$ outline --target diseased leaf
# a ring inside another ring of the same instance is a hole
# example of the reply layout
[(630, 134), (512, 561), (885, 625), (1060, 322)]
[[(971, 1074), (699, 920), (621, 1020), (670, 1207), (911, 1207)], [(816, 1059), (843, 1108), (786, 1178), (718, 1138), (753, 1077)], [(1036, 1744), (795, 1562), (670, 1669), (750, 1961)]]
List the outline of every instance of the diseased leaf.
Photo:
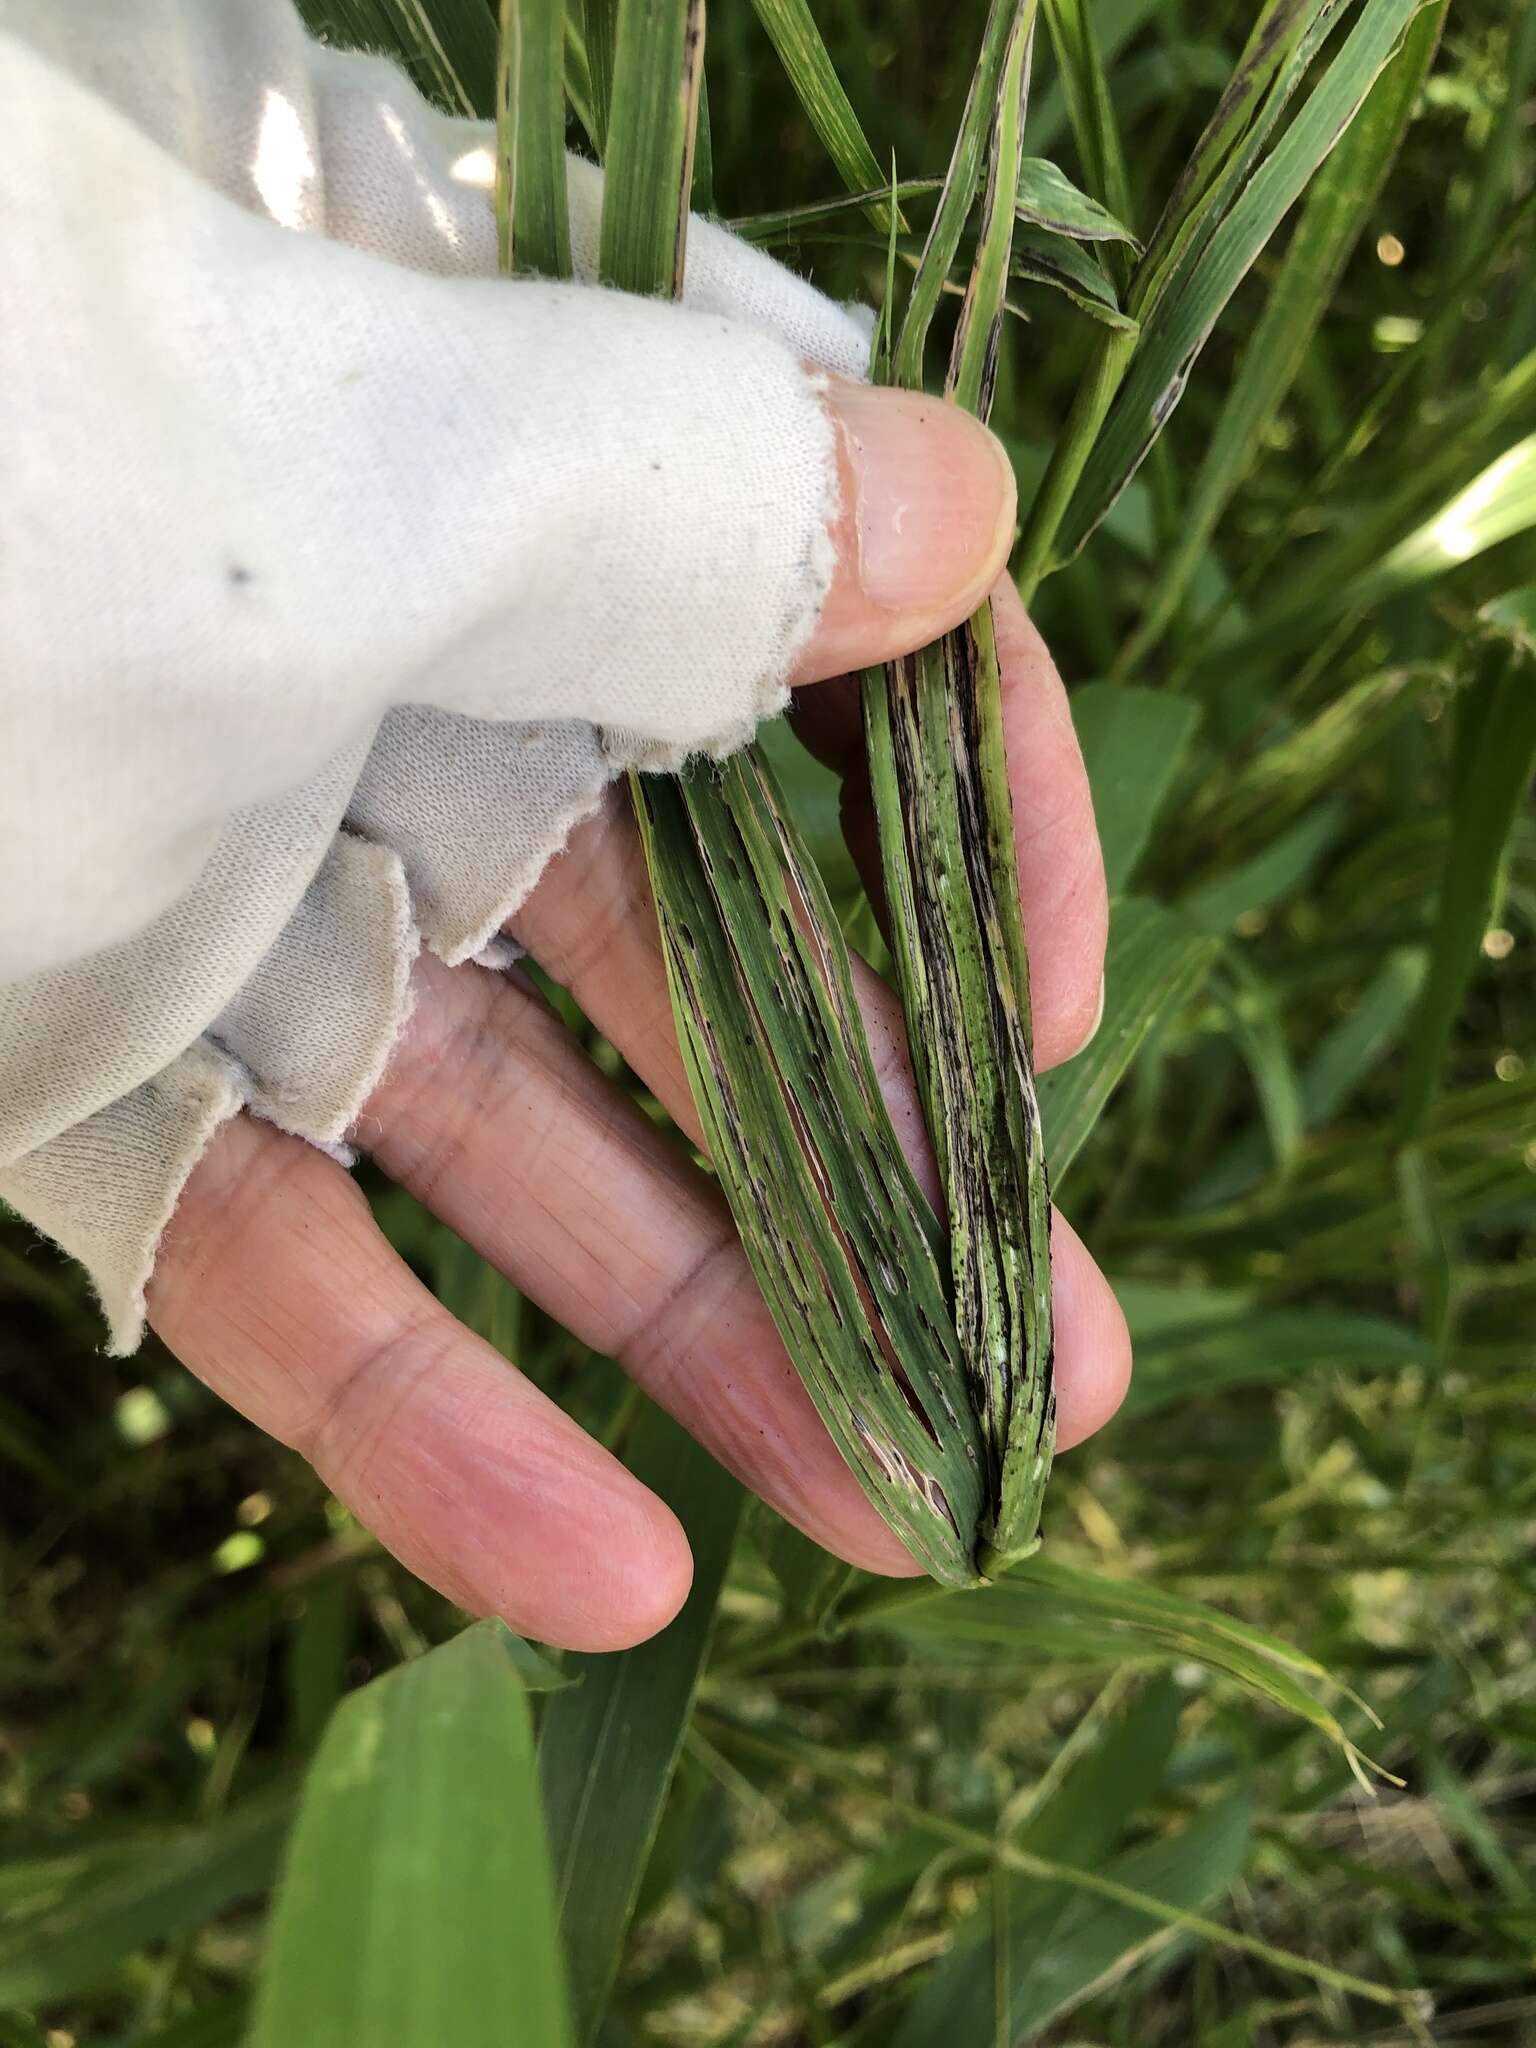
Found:
[[(1099, 27), (1091, 0), (1044, 0), (1043, 10), (1056, 56), (1070, 124), (1092, 193), (1114, 214), (1123, 220), (1132, 218), (1132, 190), (1105, 70)], [(1118, 26), (1122, 34), (1133, 33), (1137, 24), (1134, 14), (1122, 9)]]
[(603, 282), (645, 295), (672, 297), (680, 293), (683, 278), (697, 108), (702, 78), (704, 30), (704, 0), (619, 0), (615, 36), (615, 82), (607, 127), (600, 263)]
[(662, 935), (684, 1056), (712, 1158), (730, 1197), (758, 1283), (828, 1429), (876, 1504), (932, 1572), (966, 1583), (981, 1509), (979, 1445), (948, 1305), (936, 1223), (906, 1164), (880, 1095), (834, 919), (818, 874), (796, 857), (765, 759), (749, 750), (719, 768), (697, 767), (675, 783), (644, 777), (636, 789), (651, 868), (665, 912)]
[[(863, 694), (866, 740), (897, 974), (924, 1107), (945, 1190), (954, 1314), (984, 1452), (983, 1570), (1032, 1546), (1054, 1443), (1048, 1187), (1030, 1051), (1029, 984), (990, 606), (966, 627), (917, 655), (866, 675)], [(947, 393), (984, 417), (990, 408), (1018, 190), (1021, 133), (1033, 24), (1033, 6), (997, 3), (991, 12), (978, 69), (893, 356), (895, 382), (919, 380), (940, 275), (953, 256), (978, 170), (982, 137), (990, 131), (988, 169), (974, 264), (952, 347)]]
[(1114, 286), (1094, 257), (1063, 238), (1036, 233), (1022, 233), (1015, 239), (1010, 272), (1016, 279), (1047, 284), (1061, 292), (1097, 320), (1124, 333), (1135, 334), (1137, 324), (1121, 311)]
[[(943, 1085), (920, 1055), (920, 1082), (948, 1193), (949, 1250), (900, 1152), (876, 1082), (836, 920), (759, 751), (666, 782), (632, 777), (684, 1059), (709, 1146), (766, 1301), (826, 1425), (869, 1495), (928, 1569), (951, 1584), (1032, 1543), (1052, 1442), (1049, 1209), (1028, 1050), (1028, 988), (990, 611), (907, 665), (912, 704), (900, 717), (903, 754), (888, 746), (875, 772), (888, 858), (903, 864), (905, 886), (888, 873), (905, 1003), (924, 1020), (912, 1044), (942, 1047)], [(896, 376), (919, 381), (928, 327), (973, 208), (984, 155), (989, 163), (972, 266), (952, 350), (948, 394), (985, 413), (995, 373), (1014, 223), (1033, 10), (1028, 0), (995, 0), (962, 126), (893, 352)], [(603, 274), (628, 289), (676, 289), (663, 258), (681, 234), (693, 46), (678, 8), (629, 49), (610, 124)], [(906, 815), (891, 808), (900, 773), (923, 776), (917, 861), (905, 847)], [(934, 880), (941, 867), (954, 883), (944, 910)], [(921, 1004), (942, 983), (942, 1005), (930, 1014)], [(630, 14), (620, 5), (620, 56)]]
[(1054, 163), (1042, 158), (1026, 157), (1020, 163), (1015, 209), (1020, 219), (1064, 237), (1092, 241), (1119, 241), (1137, 246), (1132, 232), (1101, 203), (1076, 187)]
[(496, 202), (501, 268), (561, 278), (570, 276), (569, 216), (564, 145), (564, 0), (500, 0), (500, 36), (497, 75), (497, 133)]

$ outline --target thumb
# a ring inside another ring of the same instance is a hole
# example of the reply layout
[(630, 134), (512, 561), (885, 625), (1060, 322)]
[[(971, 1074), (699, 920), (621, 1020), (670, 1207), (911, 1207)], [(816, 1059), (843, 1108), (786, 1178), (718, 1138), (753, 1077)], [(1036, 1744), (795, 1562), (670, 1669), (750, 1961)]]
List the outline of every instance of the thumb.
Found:
[(928, 396), (828, 378), (823, 400), (835, 426), (840, 492), (834, 531), (835, 564), (818, 623), (797, 658), (792, 679), (797, 684), (822, 680), (914, 650), (961, 622), (977, 608), (1005, 567), (1014, 537), (1016, 490), (1012, 467), (1002, 445), (985, 426), (957, 407)]

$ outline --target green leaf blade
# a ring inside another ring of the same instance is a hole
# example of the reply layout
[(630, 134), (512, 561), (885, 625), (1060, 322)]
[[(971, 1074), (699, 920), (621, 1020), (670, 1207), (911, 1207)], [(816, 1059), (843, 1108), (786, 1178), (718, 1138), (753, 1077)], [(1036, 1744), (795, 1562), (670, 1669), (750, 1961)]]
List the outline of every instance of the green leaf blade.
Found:
[(475, 2048), (500, 2048), (512, 2014), (526, 2048), (568, 2048), (571, 2034), (526, 1692), (499, 1623), (485, 1623), (348, 1697), (335, 1714), (309, 1774), (274, 1909), (249, 2048), (280, 2048), (300, 2039), (316, 2048), (353, 2048), (358, 2041), (388, 2040), (399, 2048), (440, 2048), (445, 2039)]

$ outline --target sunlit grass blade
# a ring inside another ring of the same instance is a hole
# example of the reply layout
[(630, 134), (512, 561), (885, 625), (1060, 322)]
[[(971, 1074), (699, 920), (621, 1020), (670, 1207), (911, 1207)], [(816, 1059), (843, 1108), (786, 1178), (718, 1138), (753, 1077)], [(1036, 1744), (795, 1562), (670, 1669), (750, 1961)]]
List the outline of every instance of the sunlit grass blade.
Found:
[(887, 196), (890, 188), (840, 80), (806, 0), (752, 0), (758, 16), (773, 43), (809, 120), (850, 191), (862, 194), (861, 203), (874, 225), (883, 232), (900, 219), (899, 205)]
[(1536, 433), (1507, 450), (1429, 521), (1403, 539), (1378, 566), (1341, 593), (1341, 602), (1365, 603), (1441, 574), (1536, 525)]
[(1135, 359), (1092, 450), (1054, 540), (1053, 558), (1059, 561), (1074, 553), (1133, 473), (1180, 399), (1192, 364), (1224, 307), (1278, 224), (1347, 127), (1416, 11), (1420, 0), (1368, 0), (1350, 34), (1269, 155), (1256, 168), (1203, 244), (1164, 266), (1162, 245), (1155, 239), (1136, 277), (1148, 280), (1144, 290), (1133, 290), (1128, 309), (1143, 321)]

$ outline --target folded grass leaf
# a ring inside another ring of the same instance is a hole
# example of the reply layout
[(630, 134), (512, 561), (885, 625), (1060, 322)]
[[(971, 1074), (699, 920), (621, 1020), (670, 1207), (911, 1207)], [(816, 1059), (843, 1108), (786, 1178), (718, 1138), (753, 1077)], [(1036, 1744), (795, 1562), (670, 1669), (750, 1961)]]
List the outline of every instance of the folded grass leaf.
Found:
[[(975, 1413), (983, 1433), (988, 1511), (980, 1556), (987, 1571), (1033, 1546), (1054, 1443), (1049, 1199), (1030, 1052), (1028, 979), (992, 620), (989, 607), (935, 646), (865, 676), (866, 740), (898, 976), (930, 1134), (938, 1153), (948, 1215), (954, 1311)], [(1034, 7), (996, 4), (992, 12), (952, 161), (889, 367), (893, 380), (918, 389), (937, 293), (972, 205), (983, 147), (990, 154), (975, 261), (951, 353), (946, 395), (984, 416), (991, 404), (1017, 198)]]
[[(904, 773), (892, 760), (880, 818), (903, 839), (892, 901), (905, 1000), (948, 1198), (948, 1245), (902, 1155), (877, 1084), (836, 919), (759, 751), (670, 780), (633, 778), (683, 1052), (709, 1145), (752, 1265), (787, 1346), (834, 1438), (875, 1503), (932, 1574), (955, 1586), (1032, 1545), (1051, 1448), (1049, 1209), (1029, 1060), (1027, 983), (990, 616), (911, 664), (911, 688), (927, 707), (905, 785), (917, 810), (909, 838), (892, 807)], [(976, 204), (984, 157), (991, 163), (949, 379), (950, 395), (984, 412), (995, 371), (1018, 193), (1032, 5), (996, 0), (949, 175), (944, 180), (893, 357), (901, 380), (920, 386), (928, 327)], [(620, 5), (601, 262), (608, 282), (668, 294), (680, 284), (689, 152), (703, 18), (699, 5), (641, 6)], [(966, 897), (950, 919), (932, 888), (941, 869)], [(943, 983), (938, 1008), (924, 1007), (932, 982)]]

